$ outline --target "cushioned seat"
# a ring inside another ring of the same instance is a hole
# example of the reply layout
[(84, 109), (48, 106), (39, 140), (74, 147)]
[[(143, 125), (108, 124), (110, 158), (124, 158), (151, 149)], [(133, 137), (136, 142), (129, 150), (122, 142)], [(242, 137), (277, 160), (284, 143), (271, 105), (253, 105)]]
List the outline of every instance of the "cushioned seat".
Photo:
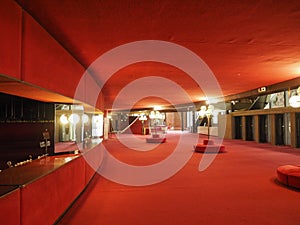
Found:
[(277, 168), (277, 179), (282, 183), (286, 185), (291, 187), (300, 188), (300, 166), (290, 165), (285, 165)]
[(165, 143), (166, 142), (166, 138), (161, 138), (157, 137), (159, 138), (146, 138), (146, 142), (149, 143)]
[(194, 145), (194, 149), (196, 152), (205, 153), (221, 153), (225, 152), (225, 146), (223, 145), (215, 145), (213, 140), (204, 139), (202, 144), (200, 143)]

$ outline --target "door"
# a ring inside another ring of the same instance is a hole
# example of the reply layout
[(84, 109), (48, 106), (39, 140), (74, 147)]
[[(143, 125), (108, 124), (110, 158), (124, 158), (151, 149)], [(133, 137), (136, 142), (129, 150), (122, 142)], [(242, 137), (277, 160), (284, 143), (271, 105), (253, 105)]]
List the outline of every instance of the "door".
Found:
[(253, 120), (253, 116), (246, 116), (246, 139), (247, 141), (251, 141), (255, 140), (253, 138), (253, 129), (254, 131), (253, 127), (254, 125)]
[(236, 117), (234, 117), (235, 125), (235, 139), (242, 139), (242, 117), (238, 116)]
[(284, 139), (285, 134), (284, 130), (285, 130), (284, 118), (284, 114), (276, 114), (275, 117), (275, 144), (278, 145), (283, 145), (285, 144)]
[(259, 118), (259, 141), (260, 143), (264, 143), (268, 142), (268, 119), (267, 115), (260, 115)]

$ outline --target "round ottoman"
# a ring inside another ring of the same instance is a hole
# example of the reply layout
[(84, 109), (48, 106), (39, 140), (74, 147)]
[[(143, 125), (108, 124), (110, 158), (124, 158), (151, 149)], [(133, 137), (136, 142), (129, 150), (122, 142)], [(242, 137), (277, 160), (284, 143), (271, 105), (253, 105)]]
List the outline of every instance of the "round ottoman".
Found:
[(300, 166), (290, 165), (282, 165), (284, 166), (279, 166), (277, 169), (277, 179), (282, 183), (288, 186), (296, 188), (300, 188)]

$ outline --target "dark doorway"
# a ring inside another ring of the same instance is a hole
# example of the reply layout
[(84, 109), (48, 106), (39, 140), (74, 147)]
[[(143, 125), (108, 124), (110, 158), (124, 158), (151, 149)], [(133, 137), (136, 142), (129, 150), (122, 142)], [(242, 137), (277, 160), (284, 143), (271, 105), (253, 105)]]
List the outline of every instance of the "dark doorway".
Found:
[(238, 116), (239, 117), (234, 117), (235, 127), (235, 139), (242, 139), (242, 117)]
[(253, 132), (254, 128), (253, 130), (254, 125), (253, 120), (253, 116), (246, 116), (246, 139), (247, 141), (251, 141), (255, 140), (253, 138), (254, 134), (253, 136)]
[(284, 114), (276, 114), (275, 117), (275, 144), (278, 145), (283, 145), (285, 144), (284, 139), (284, 133), (285, 135), (284, 130), (285, 130), (284, 127), (285, 127), (284, 122)]
[(259, 141), (260, 143), (264, 143), (268, 142), (268, 119), (267, 115), (260, 115), (259, 118)]
[(300, 113), (296, 113), (296, 147), (299, 148), (300, 148)]

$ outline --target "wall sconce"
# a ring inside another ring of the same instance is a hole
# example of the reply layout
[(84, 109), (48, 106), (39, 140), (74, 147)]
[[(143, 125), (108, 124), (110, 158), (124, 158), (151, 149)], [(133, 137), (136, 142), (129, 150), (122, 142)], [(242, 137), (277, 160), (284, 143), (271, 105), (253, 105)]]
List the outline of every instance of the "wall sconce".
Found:
[(68, 117), (70, 118), (68, 119), (70, 123), (77, 124), (79, 122), (80, 118), (78, 114), (72, 114)]
[(88, 115), (87, 114), (83, 114), (82, 116), (82, 120), (84, 124), (88, 123), (89, 119)]
[(295, 95), (291, 97), (290, 96), (289, 102), (290, 106), (292, 106), (294, 108), (299, 108), (300, 106), (300, 85), (297, 90), (297, 95)]
[(60, 117), (60, 122), (64, 125), (68, 124), (69, 122), (67, 116), (64, 114), (63, 113)]

